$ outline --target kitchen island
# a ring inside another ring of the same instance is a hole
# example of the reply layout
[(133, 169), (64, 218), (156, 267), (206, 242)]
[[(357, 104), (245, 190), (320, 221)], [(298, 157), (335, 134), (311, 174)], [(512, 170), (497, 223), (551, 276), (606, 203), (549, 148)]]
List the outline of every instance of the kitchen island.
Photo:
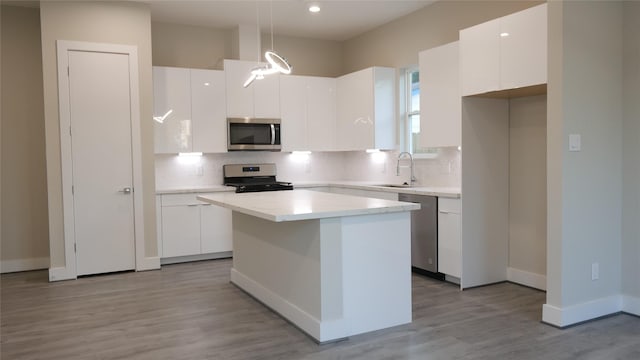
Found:
[(230, 281), (284, 317), (319, 342), (334, 341), (358, 334), (411, 322), (410, 211), (419, 209), (419, 204), (302, 190), (249, 193), (223, 193), (198, 196), (199, 200), (233, 210), (233, 265)]

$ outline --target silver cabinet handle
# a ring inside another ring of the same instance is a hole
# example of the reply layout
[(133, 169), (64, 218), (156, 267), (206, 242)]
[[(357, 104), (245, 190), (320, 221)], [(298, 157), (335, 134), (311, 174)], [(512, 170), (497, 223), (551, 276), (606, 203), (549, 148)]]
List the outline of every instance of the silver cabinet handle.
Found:
[(130, 187), (126, 187), (121, 190), (118, 191), (125, 194), (130, 194), (132, 192), (132, 188)]

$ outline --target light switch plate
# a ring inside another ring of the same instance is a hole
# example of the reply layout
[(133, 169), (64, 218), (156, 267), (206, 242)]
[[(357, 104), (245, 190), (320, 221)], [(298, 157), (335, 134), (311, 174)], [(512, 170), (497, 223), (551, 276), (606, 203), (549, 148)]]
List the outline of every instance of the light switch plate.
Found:
[(569, 134), (569, 151), (581, 151), (581, 135), (579, 134)]

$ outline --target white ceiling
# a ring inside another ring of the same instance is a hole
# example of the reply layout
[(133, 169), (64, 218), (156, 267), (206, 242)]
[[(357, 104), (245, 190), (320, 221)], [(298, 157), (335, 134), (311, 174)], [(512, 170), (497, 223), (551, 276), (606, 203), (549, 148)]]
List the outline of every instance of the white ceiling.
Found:
[[(272, 5), (274, 34), (310, 38), (342, 41), (349, 39), (414, 11), (434, 2), (435, 0), (285, 0), (232, 0), (197, 1), (189, 0), (146, 0), (151, 8), (152, 21), (157, 21), (229, 29), (241, 24), (256, 24), (259, 11), (260, 23), (263, 32), (270, 32), (270, 13)], [(314, 14), (307, 11), (310, 3), (320, 4), (321, 12)]]

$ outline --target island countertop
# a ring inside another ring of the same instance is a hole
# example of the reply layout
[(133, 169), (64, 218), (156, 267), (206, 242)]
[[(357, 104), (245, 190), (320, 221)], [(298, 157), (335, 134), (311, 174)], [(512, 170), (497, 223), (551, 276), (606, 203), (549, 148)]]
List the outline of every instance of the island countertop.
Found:
[(220, 206), (249, 215), (276, 222), (292, 221), (375, 214), (410, 211), (421, 209), (419, 204), (346, 195), (329, 193), (307, 190), (289, 190), (285, 191), (277, 191), (246, 193), (234, 193), (224, 192), (197, 196), (198, 200)]

